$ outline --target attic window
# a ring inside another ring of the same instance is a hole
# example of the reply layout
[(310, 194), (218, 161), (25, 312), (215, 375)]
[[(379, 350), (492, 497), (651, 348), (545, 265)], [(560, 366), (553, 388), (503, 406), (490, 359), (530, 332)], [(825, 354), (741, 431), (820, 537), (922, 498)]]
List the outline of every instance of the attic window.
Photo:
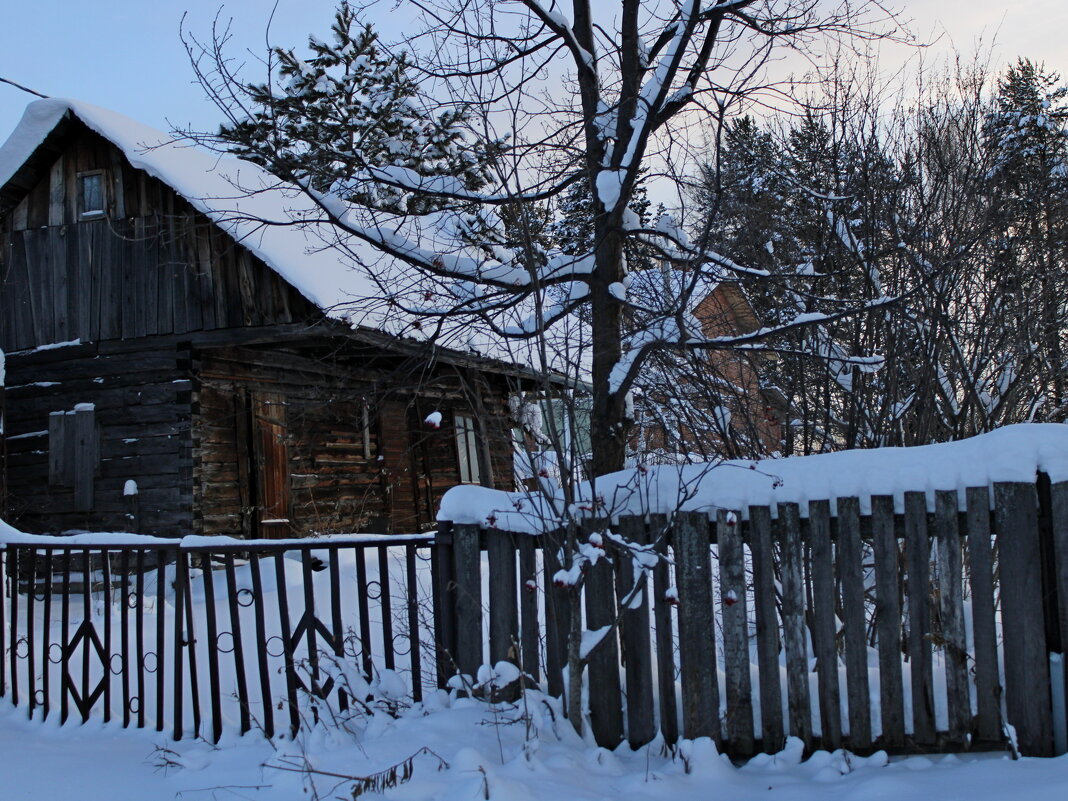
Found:
[(79, 173), (77, 177), (78, 183), (78, 213), (80, 218), (96, 217), (104, 215), (105, 209), (104, 174), (102, 170)]

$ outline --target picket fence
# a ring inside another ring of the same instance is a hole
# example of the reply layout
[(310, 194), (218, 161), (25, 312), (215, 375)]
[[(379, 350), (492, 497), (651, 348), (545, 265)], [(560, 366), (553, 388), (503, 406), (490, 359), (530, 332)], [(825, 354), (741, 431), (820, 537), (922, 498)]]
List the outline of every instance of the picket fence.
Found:
[[(924, 492), (907, 492), (899, 514), (892, 496), (871, 496), (862, 515), (858, 497), (808, 501), (806, 514), (793, 502), (738, 510), (620, 519), (602, 540), (607, 554), (584, 574), (583, 631), (615, 626), (589, 655), (586, 675), (590, 726), (598, 743), (612, 748), (625, 738), (636, 748), (661, 733), (666, 741), (708, 736), (733, 758), (780, 750), (787, 734), (802, 739), (808, 747), (921, 752), (1006, 747), (1009, 738), (1022, 754), (1044, 756), (1064, 752), (1064, 673), (1052, 672), (1068, 635), (1068, 484), (1052, 485), (1041, 475), (1037, 484), (1005, 483), (967, 489), (964, 505), (955, 491), (935, 492), (932, 512)], [(441, 570), (453, 570), (439, 585), (452, 588), (452, 603), (444, 605), (438, 640), (461, 673), (473, 675), (486, 658), (482, 624), (488, 625), (488, 662), (513, 661), (536, 680), (543, 661), (550, 694), (563, 694), (570, 616), (569, 587), (553, 585), (560, 563), (562, 534), (535, 537), (457, 524), (436, 541)], [(632, 604), (620, 606), (635, 581), (631, 550), (617, 541), (653, 546), (661, 556)], [(609, 528), (592, 523), (584, 527), (589, 533)], [(483, 611), (482, 584), (487, 584), (488, 603)], [(481, 576), (483, 548), (489, 577)]]
[[(587, 658), (588, 723), (599, 745), (709, 736), (735, 759), (780, 749), (789, 734), (809, 747), (918, 752), (1010, 747), (1036, 757), (1064, 752), (1065, 693), (1057, 655), (1068, 638), (1068, 484), (1037, 484), (1008, 483), (967, 489), (963, 505), (954, 491), (933, 493), (908, 492), (899, 511), (893, 497), (818, 499), (794, 505), (587, 522), (581, 537), (599, 532), (606, 556), (585, 572), (579, 631), (607, 631)], [(115, 542), (31, 538), (6, 544), (0, 564), (5, 597), (0, 605), (0, 693), (35, 717), (92, 717), (217, 741), (225, 729), (295, 734), (323, 699), (342, 711), (364, 692), (403, 693), (413, 702), (435, 687), (474, 692), (481, 665), (510, 661), (553, 696), (565, 694), (572, 589), (553, 580), (563, 565), (562, 533), (532, 535), (444, 523), (436, 535), (208, 544), (205, 539)], [(634, 547), (660, 555), (648, 573), (632, 569)], [(355, 687), (338, 665), (348, 665), (366, 684)]]

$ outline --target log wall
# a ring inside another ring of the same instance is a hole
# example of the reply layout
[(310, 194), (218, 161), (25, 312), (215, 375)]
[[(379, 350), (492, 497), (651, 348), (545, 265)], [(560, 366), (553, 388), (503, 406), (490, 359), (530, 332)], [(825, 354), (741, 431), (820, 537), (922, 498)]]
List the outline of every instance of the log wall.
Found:
[[(360, 345), (327, 332), (322, 313), (280, 277), (162, 183), (132, 166), (117, 148), (73, 120), (20, 171), (21, 197), (7, 186), (0, 194), (0, 346), (9, 355), (7, 515), (30, 532), (74, 529), (271, 536), (365, 530), (419, 531), (432, 527), (439, 497), (459, 480), (452, 414), (461, 410), (479, 421), (486, 441), (483, 475), (503, 488), (512, 488), (511, 444), (505, 380), (430, 361), (428, 353), (393, 354), (392, 340)], [(78, 175), (101, 170), (106, 184), (104, 213), (86, 216), (78, 212)], [(70, 430), (49, 414), (73, 412), (76, 404), (95, 404), (93, 421), (84, 413)], [(126, 479), (136, 480), (141, 491), (134, 502), (122, 494)], [(439, 430), (422, 423), (431, 410), (444, 413)]]
[[(75, 529), (98, 531), (127, 531), (135, 528), (145, 533), (172, 536), (188, 533), (191, 510), (190, 383), (188, 353), (173, 345), (133, 352), (106, 345), (83, 345), (7, 357), (8, 521), (29, 532), (48, 532)], [(50, 414), (72, 412), (76, 405), (92, 405), (100, 460), (93, 466), (92, 509), (79, 509), (75, 487), (59, 484), (50, 475)], [(137, 495), (124, 495), (127, 480), (137, 481)]]
[[(269, 394), (284, 406), (284, 433), (289, 475), (289, 530), (276, 532), (288, 536), (368, 530), (406, 532), (433, 528), (437, 505), (445, 491), (459, 482), (452, 416), (457, 410), (471, 414), (473, 405), (453, 375), (414, 378), (403, 369), (408, 362), (379, 357), (380, 365), (363, 366), (374, 359), (336, 352), (270, 348), (220, 348), (198, 352), (194, 360), (195, 384), (193, 436), (196, 531), (203, 534), (263, 535), (254, 528), (262, 482), (256, 478), (256, 447), (251, 442), (256, 424), (255, 400)], [(507, 421), (506, 386), (483, 384), (478, 398), (490, 421), (487, 430), (497, 487), (512, 487), (510, 429)], [(424, 424), (427, 414), (442, 410), (443, 422), (437, 430)]]

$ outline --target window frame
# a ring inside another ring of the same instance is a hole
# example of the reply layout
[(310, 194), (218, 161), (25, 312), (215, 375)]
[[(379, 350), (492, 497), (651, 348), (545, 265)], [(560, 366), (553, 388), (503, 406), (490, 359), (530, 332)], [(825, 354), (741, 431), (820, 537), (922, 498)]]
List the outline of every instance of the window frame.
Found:
[(461, 484), (469, 484), (480, 485), (482, 478), (482, 465), (479, 457), (480, 439), (474, 415), (464, 412), (453, 412), (453, 423), (457, 456), (458, 477)]
[[(79, 171), (76, 175), (76, 206), (77, 218), (81, 220), (102, 218), (106, 216), (108, 203), (107, 190), (106, 171), (102, 169)], [(100, 209), (85, 209), (85, 180), (94, 177), (99, 178), (100, 184)]]

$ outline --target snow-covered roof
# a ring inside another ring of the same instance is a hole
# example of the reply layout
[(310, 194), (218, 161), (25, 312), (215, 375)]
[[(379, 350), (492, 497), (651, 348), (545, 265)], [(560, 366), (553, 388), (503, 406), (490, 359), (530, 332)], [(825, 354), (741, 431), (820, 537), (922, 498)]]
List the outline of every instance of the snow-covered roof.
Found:
[[(1034, 482), (1038, 471), (1046, 472), (1053, 482), (1068, 481), (1068, 424), (1018, 424), (960, 441), (905, 448), (882, 448), (763, 460), (731, 460), (714, 463), (649, 467), (645, 471), (631, 469), (599, 478), (595, 484), (583, 483), (576, 491), (579, 516), (644, 514), (695, 511), (714, 515), (717, 509), (736, 510), (747, 516), (749, 505), (776, 508), (779, 503), (799, 503), (803, 517), (807, 514), (809, 500), (830, 500), (833, 514), (837, 497), (859, 497), (862, 513), (869, 514), (872, 495), (892, 495), (898, 512), (904, 510), (904, 492), (925, 492), (932, 512), (937, 490), (956, 490), (963, 504), (967, 487), (989, 486), (995, 482)], [(551, 501), (535, 494), (515, 493), (464, 485), (449, 490), (443, 498), (437, 519), (527, 533), (556, 528), (551, 522), (563, 507), (562, 497)]]
[[(376, 287), (361, 270), (356, 270), (340, 253), (323, 248), (324, 239), (317, 239), (314, 232), (291, 223), (312, 216), (319, 216), (319, 211), (301, 191), (284, 184), (256, 164), (234, 158), (223, 157), (179, 140), (121, 114), (80, 101), (65, 99), (46, 99), (29, 104), (20, 123), (0, 151), (0, 186), (8, 182), (68, 113), (117, 147), (134, 166), (163, 182), (279, 274), (317, 307), (341, 317), (355, 301), (377, 296)], [(367, 253), (370, 261), (379, 257), (374, 253)]]
[[(447, 288), (354, 235), (347, 235), (325, 220), (324, 208), (297, 186), (285, 183), (256, 164), (209, 151), (110, 110), (72, 99), (46, 99), (30, 103), (14, 133), (0, 148), (0, 189), (5, 188), (65, 119), (72, 116), (118, 148), (132, 165), (161, 181), (267, 265), (329, 317), (352, 326), (420, 341), (429, 339), (446, 348), (519, 365), (543, 364), (554, 372), (588, 374), (586, 347), (589, 337), (581, 320), (566, 320), (553, 326), (545, 338), (549, 354), (538, 352), (527, 339), (495, 336), (468, 316), (434, 318), (431, 297), (445, 297), (445, 309), (459, 302)], [(445, 258), (476, 263), (449, 230), (454, 221), (373, 215), (369, 222), (352, 207), (335, 207), (336, 199), (323, 197), (319, 200), (361, 230), (403, 252), (425, 241)], [(696, 287), (691, 284), (694, 273), (655, 270), (631, 274), (631, 300), (648, 312), (674, 319), (679, 295), (693, 289), (688, 312), (720, 283), (714, 271), (701, 276)], [(522, 332), (524, 314), (538, 318), (529, 301), (501, 314), (498, 324), (505, 331)], [(430, 307), (431, 317), (404, 310), (403, 304)], [(498, 264), (500, 272), (516, 269)]]
[[(387, 300), (383, 287), (393, 287), (401, 280), (418, 289), (419, 278), (414, 272), (356, 237), (340, 237), (337, 229), (325, 222), (322, 209), (298, 187), (285, 183), (254, 163), (207, 151), (113, 111), (72, 99), (45, 99), (29, 104), (17, 128), (0, 148), (0, 188), (8, 184), (64, 119), (71, 115), (119, 149), (132, 165), (163, 182), (278, 274), (329, 317), (350, 325), (416, 340), (427, 340), (429, 327)], [(504, 342), (468, 326), (435, 331), (435, 343), (449, 348), (515, 364), (525, 361)]]

